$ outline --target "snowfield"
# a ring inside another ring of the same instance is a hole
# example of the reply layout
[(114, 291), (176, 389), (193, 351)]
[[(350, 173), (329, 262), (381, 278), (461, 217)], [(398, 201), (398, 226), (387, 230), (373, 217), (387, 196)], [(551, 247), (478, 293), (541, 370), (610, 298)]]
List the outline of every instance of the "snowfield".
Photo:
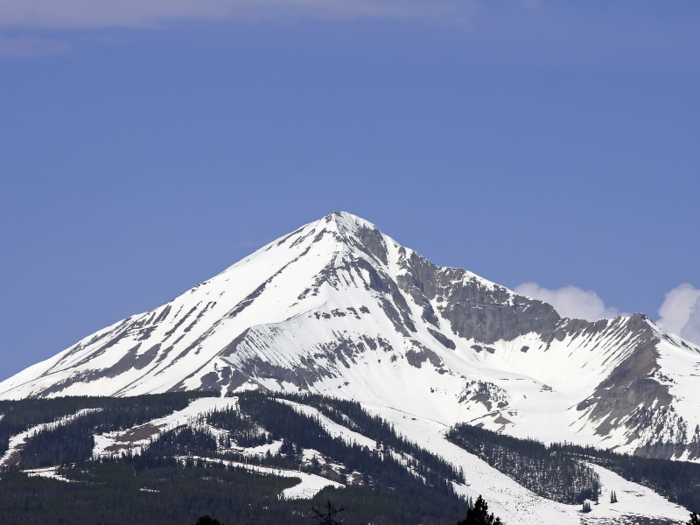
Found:
[[(465, 270), (436, 266), (355, 215), (337, 211), (265, 246), (217, 275), (154, 310), (129, 317), (87, 337), (62, 352), (0, 383), (0, 399), (78, 395), (126, 396), (187, 390), (209, 390), (222, 397), (198, 399), (184, 410), (125, 431), (95, 436), (95, 458), (132, 450), (138, 452), (165, 431), (184, 425), (197, 426), (200, 414), (216, 408), (235, 407), (235, 393), (250, 390), (319, 394), (356, 401), (394, 424), (403, 435), (464, 469), (469, 483), (456, 489), (472, 497), (482, 494), (506, 523), (572, 524), (598, 517), (608, 519), (634, 511), (686, 521), (688, 513), (643, 488), (626, 486), (609, 473), (600, 473), (608, 490), (617, 490), (619, 504), (598, 504), (584, 517), (577, 508), (545, 501), (444, 439), (445, 429), (462, 421), (516, 437), (600, 447), (628, 453), (643, 450), (662, 456), (674, 449), (673, 459), (700, 461), (700, 347), (664, 332), (641, 314), (594, 322), (561, 318), (550, 305), (520, 295)], [(298, 411), (318, 418), (331, 435), (372, 448), (372, 440), (332, 421), (311, 407), (289, 402)], [(0, 465), (8, 463), (32, 430), (14, 438)], [(279, 443), (238, 451), (255, 456), (279, 449)]]
[[(518, 323), (535, 327), (543, 316), (560, 319), (552, 309), (466, 271), (437, 267), (380, 232), (369, 222), (339, 211), (271, 243), (156, 310), (128, 318), (87, 337), (70, 348), (0, 383), (0, 399), (47, 395), (131, 395), (203, 388), (225, 393), (261, 388), (273, 391), (310, 391), (375, 405), (394, 407), (449, 424), (466, 421), (519, 437), (606, 447), (630, 453), (644, 444), (684, 439), (689, 446), (697, 434), (697, 455), (688, 448), (678, 459), (700, 460), (700, 348), (663, 332), (642, 316), (590, 322), (563, 319), (552, 327), (555, 336), (545, 337), (535, 328), (485, 342), (463, 332), (463, 304), (480, 311), (491, 304), (518, 312)], [(596, 412), (597, 398), (633, 384), (604, 384), (614, 374), (626, 378), (621, 369), (632, 369), (630, 380), (652, 381), (658, 385), (650, 406), (631, 404), (609, 424), (605, 414)], [(641, 409), (659, 412), (655, 426), (665, 427), (660, 435), (640, 428)], [(477, 390), (487, 391), (498, 400), (484, 398)], [(639, 361), (645, 364), (637, 370), (630, 364)], [(671, 398), (673, 413), (666, 410)]]
[[(374, 413), (395, 424), (396, 431), (465, 471), (466, 485), (455, 484), (456, 490), (461, 494), (475, 498), (482, 495), (489, 505), (489, 509), (509, 525), (514, 524), (530, 525), (534, 523), (552, 525), (579, 524), (583, 516), (580, 505), (565, 505), (540, 497), (474, 456), (448, 441), (444, 436), (447, 426), (436, 421), (385, 407), (366, 407)], [(644, 516), (686, 522), (689, 514), (687, 509), (670, 502), (647, 488), (625, 480), (613, 472), (596, 465), (591, 465), (601, 477), (602, 494), (599, 505), (593, 505), (593, 510), (585, 518), (603, 518), (613, 520), (626, 516)], [(619, 502), (611, 505), (609, 499), (611, 489), (617, 493)]]

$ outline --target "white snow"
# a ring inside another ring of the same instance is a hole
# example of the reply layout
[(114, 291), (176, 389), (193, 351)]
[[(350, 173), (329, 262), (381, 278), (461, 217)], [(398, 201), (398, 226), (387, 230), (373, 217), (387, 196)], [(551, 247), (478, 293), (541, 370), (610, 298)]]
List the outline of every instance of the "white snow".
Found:
[[(609, 435), (600, 436), (590, 411), (576, 408), (637, 348), (636, 334), (627, 329), (628, 317), (603, 320), (604, 329), (584, 331), (545, 343), (536, 332), (488, 345), (458, 337), (441, 311), (444, 306), (437, 297), (429, 301), (437, 317), (434, 325), (425, 320), (423, 308), (399, 283), (406, 275), (405, 263), (416, 254), (382, 233), (375, 237), (386, 244), (386, 263), (360, 244), (360, 232), (376, 229), (371, 223), (344, 212), (323, 218), (271, 243), (165, 305), (108, 326), (44, 362), (35, 365), (0, 383), (0, 399), (14, 399), (37, 395), (51, 386), (55, 395), (135, 395), (215, 384), (222, 397), (235, 388), (298, 392), (305, 381), (312, 392), (357, 401), (391, 419), (417, 442), (430, 444), (471, 469), (471, 487), (478, 486), (514, 524), (519, 519), (513, 509), (520, 509), (538, 523), (565, 523), (579, 520), (577, 510), (546, 503), (441, 439), (441, 428), (465, 421), (522, 438), (532, 437), (544, 442), (563, 441), (630, 452), (649, 438), (677, 439), (684, 427), (689, 437), (700, 424), (700, 348), (650, 325), (661, 340), (656, 347), (660, 368), (654, 378), (671, 392), (675, 415), (665, 415), (658, 436), (649, 429), (636, 438), (620, 421)], [(160, 432), (185, 424), (195, 425), (199, 413), (236, 402), (233, 398), (199, 399), (184, 410), (133, 430), (96, 436), (95, 457), (123, 448), (139, 450)], [(331, 434), (373, 449), (373, 441), (327, 419), (314, 409), (293, 403), (295, 409), (316, 417)], [(469, 272), (437, 268), (448, 281), (476, 284), (485, 290), (502, 290), (512, 305), (516, 294)], [(505, 406), (460, 398), (470, 384), (496, 392)], [(392, 309), (411, 319), (416, 332), (400, 333), (388, 312)], [(372, 287), (370, 268), (401, 295), (395, 296)], [(265, 368), (286, 372), (254, 375), (233, 381), (233, 372)], [(444, 347), (434, 333), (453, 341), (455, 349)], [(305, 370), (304, 381), (284, 376)], [(98, 377), (90, 381), (77, 381), (82, 376)], [(129, 368), (123, 364), (137, 361), (142, 364)], [(65, 390), (54, 389), (65, 381)], [(265, 453), (246, 449), (245, 454)], [(479, 353), (472, 345), (485, 347)], [(264, 449), (274, 451), (274, 443)]]
[[(372, 412), (394, 423), (396, 431), (463, 470), (466, 480), (466, 485), (455, 484), (456, 492), (476, 499), (480, 494), (487, 502), (490, 510), (500, 517), (504, 523), (530, 525), (534, 523), (545, 525), (579, 524), (581, 518), (580, 505), (564, 505), (538, 496), (473, 455), (446, 440), (444, 436), (446, 426), (438, 422), (385, 407), (367, 407)], [(629, 482), (608, 470), (596, 465), (592, 465), (601, 478), (603, 492), (599, 505), (593, 505), (593, 511), (586, 517), (614, 519), (626, 514), (686, 521), (688, 513), (686, 509), (670, 502), (645, 487)], [(609, 490), (616, 490), (619, 502), (615, 504), (609, 504)]]
[(62, 481), (67, 482), (74, 482), (74, 480), (69, 479), (57, 473), (58, 467), (43, 467), (45, 468), (31, 469), (23, 470), (24, 473), (31, 477), (35, 477), (35, 476), (48, 478)]
[(319, 492), (327, 487), (344, 488), (344, 485), (320, 476), (314, 474), (303, 472), (272, 467), (268, 467), (220, 459), (199, 457), (200, 456), (179, 457), (182, 462), (188, 459), (205, 461), (206, 462), (223, 464), (228, 466), (242, 468), (254, 472), (282, 477), (296, 478), (300, 480), (300, 483), (282, 491), (281, 496), (285, 499), (308, 499), (312, 498)]
[[(164, 432), (186, 425), (196, 426), (198, 421), (205, 413), (215, 410), (222, 410), (230, 407), (235, 408), (237, 403), (236, 398), (219, 398), (207, 397), (195, 399), (185, 408), (163, 417), (152, 420), (144, 424), (126, 430), (106, 433), (94, 436), (95, 444), (93, 450), (93, 457), (97, 458), (118, 455), (123, 451), (129, 450), (138, 453), (154, 439)], [(113, 446), (113, 450), (106, 450)]]
[[(606, 330), (575, 335), (545, 345), (536, 332), (488, 345), (492, 350), (477, 352), (471, 347), (479, 342), (456, 337), (447, 320), (439, 315), (441, 304), (435, 299), (430, 303), (438, 316), (439, 332), (457, 345), (454, 350), (446, 348), (428, 331), (437, 329), (422, 319), (423, 310), (407, 292), (402, 294), (417, 332), (406, 337), (398, 332), (383, 306), (387, 300), (398, 310), (397, 302), (368, 287), (370, 277), (366, 267), (350, 265), (362, 258), (386, 280), (395, 280), (406, 273), (403, 263), (418, 254), (380, 233), (387, 249), (386, 264), (361, 249), (358, 231), (375, 229), (372, 224), (348, 213), (338, 213), (304, 226), (297, 231), (271, 243), (165, 305), (107, 327), (52, 358), (0, 383), (0, 398), (26, 397), (80, 374), (98, 375), (126, 359), (153, 357), (149, 364), (87, 382), (76, 381), (55, 395), (132, 395), (163, 392), (175, 387), (200, 389), (203, 377), (222, 377), (225, 370), (242, 369), (256, 360), (288, 371), (312, 367), (319, 372), (309, 388), (318, 393), (401, 409), (448, 424), (464, 421), (483, 424), (486, 428), (546, 442), (561, 441), (632, 451), (650, 435), (630, 440), (625, 427), (601, 437), (589, 412), (576, 409), (635, 348), (634, 335), (625, 332), (627, 317), (606, 320)], [(659, 362), (675, 401), (675, 408), (691, 435), (700, 421), (700, 349), (654, 328), (663, 340), (658, 344)], [(483, 381), (505, 391), (509, 406), (501, 408), (458, 398), (469, 381)], [(248, 378), (237, 388), (299, 391), (296, 383), (261, 376)], [(512, 302), (515, 294), (469, 272), (456, 272), (452, 280), (475, 283), (487, 290), (503, 289)], [(430, 349), (438, 364), (424, 360), (418, 368), (408, 361), (417, 344)], [(333, 353), (340, 341), (345, 341), (350, 353)], [(244, 333), (234, 352), (221, 351)], [(319, 282), (318, 276), (331, 267), (335, 273)], [(113, 444), (109, 436), (98, 445), (97, 451)], [(100, 350), (108, 342), (117, 342), (105, 352)], [(221, 395), (229, 388), (222, 382)]]
[[(602, 491), (598, 505), (592, 505), (591, 517), (598, 517), (613, 518), (625, 515), (651, 517), (686, 522), (689, 514), (688, 510), (665, 499), (648, 488), (628, 481), (611, 471), (594, 464), (589, 464), (600, 476)], [(610, 503), (610, 491), (615, 491), (618, 501), (617, 503)]]

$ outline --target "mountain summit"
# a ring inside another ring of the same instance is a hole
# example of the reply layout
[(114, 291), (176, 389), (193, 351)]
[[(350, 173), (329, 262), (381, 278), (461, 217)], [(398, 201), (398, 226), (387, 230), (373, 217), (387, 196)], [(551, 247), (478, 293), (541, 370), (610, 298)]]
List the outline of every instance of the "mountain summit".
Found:
[(696, 398), (700, 385), (700, 348), (662, 331), (643, 314), (591, 322), (560, 317), (551, 305), (520, 295), (465, 270), (438, 266), (380, 232), (373, 224), (346, 212), (335, 212), (273, 242), (161, 307), (126, 319), (93, 334), (64, 351), (0, 383), (0, 398), (10, 399), (72, 395), (124, 396), (187, 390), (213, 390), (224, 394), (247, 389), (320, 393), (425, 416), (448, 425), (463, 421), (517, 436), (602, 446), (651, 456), (692, 460), (700, 459), (700, 408)]

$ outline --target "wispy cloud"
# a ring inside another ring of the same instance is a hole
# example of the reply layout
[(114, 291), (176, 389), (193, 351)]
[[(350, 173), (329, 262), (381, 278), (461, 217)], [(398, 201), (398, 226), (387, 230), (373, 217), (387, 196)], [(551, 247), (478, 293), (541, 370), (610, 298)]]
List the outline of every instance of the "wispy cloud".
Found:
[(259, 19), (298, 17), (347, 18), (367, 17), (378, 18), (450, 18), (467, 21), (479, 8), (480, 0), (60, 0), (2, 0), (0, 4), (0, 27), (83, 28), (118, 27), (143, 27), (156, 26), (169, 21), (192, 19), (197, 20)]
[(71, 50), (71, 46), (66, 42), (59, 40), (32, 36), (7, 37), (0, 34), (0, 56), (20, 56), (59, 55), (67, 53)]
[(617, 308), (606, 306), (601, 298), (593, 291), (585, 291), (580, 288), (571, 285), (553, 290), (542, 287), (533, 282), (527, 282), (516, 287), (514, 291), (519, 294), (543, 301), (552, 305), (561, 316), (566, 317), (583, 319), (594, 321), (604, 318), (612, 318), (626, 314), (619, 312)]
[(700, 290), (687, 283), (683, 283), (666, 294), (664, 301), (658, 312), (660, 317), (656, 324), (663, 329), (670, 332), (678, 335), (689, 341), (700, 344)]

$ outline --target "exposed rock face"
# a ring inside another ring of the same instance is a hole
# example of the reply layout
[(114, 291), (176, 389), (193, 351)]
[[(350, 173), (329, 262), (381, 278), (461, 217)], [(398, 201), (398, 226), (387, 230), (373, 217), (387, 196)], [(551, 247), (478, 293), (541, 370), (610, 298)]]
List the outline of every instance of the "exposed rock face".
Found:
[[(589, 419), (600, 423), (596, 432), (602, 435), (608, 434), (614, 427), (614, 422), (637, 415), (645, 410), (656, 409), (669, 406), (673, 400), (668, 387), (660, 384), (650, 376), (660, 368), (658, 361), (659, 355), (656, 347), (659, 342), (650, 326), (646, 323), (646, 317), (641, 314), (634, 314), (627, 323), (630, 333), (636, 334), (636, 344), (629, 356), (617, 366), (609, 377), (599, 384), (592, 396), (576, 406), (579, 412), (593, 406)], [(644, 421), (638, 421), (638, 426), (644, 426)]]
[(510, 396), (506, 390), (492, 383), (481, 381), (469, 381), (460, 395), (459, 402), (477, 402), (483, 404), (490, 413), (494, 406), (500, 409), (505, 408), (510, 403)]
[(550, 431), (573, 442), (602, 445), (654, 456), (699, 458), (700, 448), (700, 411), (685, 392), (693, 385), (700, 387), (700, 349), (660, 331), (643, 315), (592, 322), (561, 318), (550, 304), (524, 297), (465, 270), (438, 266), (392, 240), (368, 222), (346, 213), (336, 212), (271, 243), (225, 271), (153, 311), (130, 317), (85, 339), (51, 359), (37, 365), (0, 384), (0, 398), (86, 394), (125, 395), (194, 389), (228, 392), (248, 388), (320, 392), (421, 413), (449, 424), (462, 420), (525, 437), (548, 440)]
[(465, 339), (472, 339), (488, 344), (501, 340), (509, 341), (528, 333), (550, 334), (555, 330), (560, 317), (551, 305), (515, 294), (506, 288), (488, 283), (464, 270), (438, 267), (415, 252), (408, 254), (404, 248), (399, 250), (401, 267), (407, 273), (397, 278), (397, 282), (402, 291), (408, 294), (423, 310), (422, 319), (437, 326), (437, 317), (431, 305), (432, 300), (437, 303), (440, 316), (449, 322), (452, 332)]

